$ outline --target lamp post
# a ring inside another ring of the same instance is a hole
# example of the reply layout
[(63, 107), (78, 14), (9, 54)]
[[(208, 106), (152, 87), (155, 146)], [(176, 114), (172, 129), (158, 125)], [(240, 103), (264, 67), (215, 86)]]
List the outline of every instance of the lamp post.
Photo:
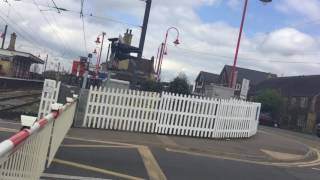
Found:
[[(234, 58), (234, 62), (232, 67), (231, 76), (229, 83), (229, 87), (234, 88), (234, 83), (236, 67), (238, 55), (239, 50), (240, 46), (241, 39), (244, 23), (246, 15), (247, 8), (248, 2), (248, 0), (245, 0), (242, 16), (241, 22), (240, 29), (237, 42), (236, 50)], [(266, 3), (272, 2), (272, 0), (260, 0), (261, 2)]]
[(158, 81), (160, 80), (161, 68), (164, 54), (165, 55), (167, 55), (167, 44), (168, 34), (170, 30), (175, 30), (177, 33), (176, 39), (173, 43), (176, 45), (180, 44), (179, 39), (179, 30), (175, 27), (169, 27), (166, 32), (165, 39), (163, 43), (161, 43), (160, 50), (159, 58), (158, 62), (157, 73), (157, 77)]
[[(100, 65), (100, 63), (102, 52), (104, 40), (104, 38), (106, 34), (105, 32), (102, 32), (102, 34), (100, 34), (97, 38), (95, 42), (97, 45), (101, 43), (99, 55), (97, 57), (96, 72), (96, 78), (98, 78), (99, 74), (98, 76)], [(102, 36), (102, 42), (100, 42), (100, 36)], [(96, 49), (95, 50), (96, 52)]]

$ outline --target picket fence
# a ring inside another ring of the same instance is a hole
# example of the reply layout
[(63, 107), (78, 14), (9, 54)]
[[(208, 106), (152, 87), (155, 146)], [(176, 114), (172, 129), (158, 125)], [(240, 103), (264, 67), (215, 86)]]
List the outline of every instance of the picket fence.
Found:
[(85, 115), (83, 123), (83, 127), (137, 132), (152, 133), (198, 137), (215, 138), (236, 138), (249, 137), (256, 134), (257, 130), (259, 113), (260, 113), (260, 104), (256, 103), (233, 99), (228, 100), (194, 96), (188, 95), (180, 95), (166, 92), (158, 93), (133, 90), (90, 87)]

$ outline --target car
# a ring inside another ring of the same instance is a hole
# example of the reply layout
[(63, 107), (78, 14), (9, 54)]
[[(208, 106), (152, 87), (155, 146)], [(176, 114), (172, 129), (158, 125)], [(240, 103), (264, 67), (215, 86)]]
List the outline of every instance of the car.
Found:
[(278, 127), (278, 122), (274, 121), (274, 120), (271, 115), (271, 113), (263, 112), (260, 115), (259, 120), (259, 124), (264, 125), (276, 127)]
[(319, 122), (316, 126), (316, 132), (318, 137), (320, 137), (320, 124)]

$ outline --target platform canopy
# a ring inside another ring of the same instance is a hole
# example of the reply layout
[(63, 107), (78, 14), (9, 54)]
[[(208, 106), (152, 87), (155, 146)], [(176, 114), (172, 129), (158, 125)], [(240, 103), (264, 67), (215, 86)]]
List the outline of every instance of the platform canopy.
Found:
[(19, 51), (15, 51), (4, 49), (0, 49), (0, 55), (10, 57), (16, 57), (14, 56), (25, 58), (29, 60), (33, 63), (42, 64), (44, 64), (44, 60), (40, 59), (40, 58), (29, 53)]

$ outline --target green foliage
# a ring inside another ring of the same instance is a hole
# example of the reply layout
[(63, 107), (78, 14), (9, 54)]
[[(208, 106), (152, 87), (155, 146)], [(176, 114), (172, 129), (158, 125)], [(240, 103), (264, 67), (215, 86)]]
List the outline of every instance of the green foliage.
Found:
[(174, 80), (170, 82), (168, 91), (173, 93), (182, 94), (190, 94), (190, 86), (188, 82), (188, 80), (185, 74), (181, 73), (175, 78), (174, 79)]
[(148, 80), (149, 81), (145, 81), (143, 84), (142, 82), (141, 89), (144, 91), (161, 92), (162, 91), (162, 87), (161, 83), (156, 81)]
[(280, 117), (283, 109), (284, 101), (283, 97), (281, 95), (277, 90), (271, 89), (267, 89), (263, 91), (257, 96), (255, 100), (258, 102), (260, 102), (262, 104), (261, 111), (263, 112), (267, 112), (271, 113), (272, 117), (279, 120)]

